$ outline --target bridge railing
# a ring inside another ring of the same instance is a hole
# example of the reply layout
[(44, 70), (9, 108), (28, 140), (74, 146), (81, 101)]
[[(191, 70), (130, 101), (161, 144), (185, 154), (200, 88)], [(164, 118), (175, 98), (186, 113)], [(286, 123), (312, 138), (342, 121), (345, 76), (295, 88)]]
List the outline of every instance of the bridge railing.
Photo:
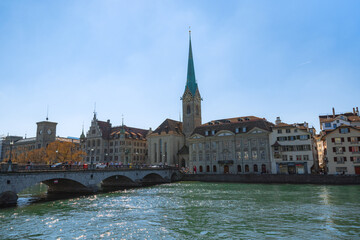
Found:
[[(95, 171), (105, 171), (128, 170), (151, 169), (155, 170), (158, 169), (179, 169), (175, 166), (159, 165), (155, 165), (157, 166), (151, 165), (103, 165), (99, 166), (88, 164), (80, 164), (82, 165), (74, 164), (51, 165), (41, 164), (13, 164), (11, 172), (27, 172), (50, 171)], [(9, 172), (7, 162), (2, 164), (1, 172)]]

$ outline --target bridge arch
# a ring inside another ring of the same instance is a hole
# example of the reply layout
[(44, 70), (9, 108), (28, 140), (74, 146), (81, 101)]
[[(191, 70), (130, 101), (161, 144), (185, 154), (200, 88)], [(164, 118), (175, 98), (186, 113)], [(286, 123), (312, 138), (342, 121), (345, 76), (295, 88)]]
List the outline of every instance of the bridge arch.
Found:
[(156, 173), (150, 173), (146, 175), (141, 179), (142, 184), (145, 185), (152, 185), (162, 183), (164, 183), (169, 182), (160, 175)]
[(101, 181), (101, 187), (104, 191), (111, 190), (115, 190), (122, 189), (128, 187), (137, 187), (142, 185), (138, 182), (132, 180), (131, 178), (124, 175), (116, 174), (117, 175), (113, 175), (106, 178)]

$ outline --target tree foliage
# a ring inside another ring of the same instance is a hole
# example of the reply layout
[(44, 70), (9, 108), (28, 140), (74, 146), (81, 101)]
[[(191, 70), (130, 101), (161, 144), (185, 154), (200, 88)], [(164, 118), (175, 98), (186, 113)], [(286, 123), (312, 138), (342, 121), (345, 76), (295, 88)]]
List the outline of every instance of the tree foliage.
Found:
[[(15, 149), (13, 150), (11, 156), (12, 161), (21, 164), (25, 164), (29, 162), (37, 164), (52, 164), (60, 162), (79, 162), (83, 160), (86, 155), (86, 153), (78, 149), (77, 145), (73, 143), (69, 142), (64, 142), (56, 141), (51, 143), (45, 148), (36, 149), (28, 151), (18, 153)], [(3, 160), (8, 162), (9, 158), (8, 157)], [(9, 152), (7, 152), (6, 156), (9, 156)]]

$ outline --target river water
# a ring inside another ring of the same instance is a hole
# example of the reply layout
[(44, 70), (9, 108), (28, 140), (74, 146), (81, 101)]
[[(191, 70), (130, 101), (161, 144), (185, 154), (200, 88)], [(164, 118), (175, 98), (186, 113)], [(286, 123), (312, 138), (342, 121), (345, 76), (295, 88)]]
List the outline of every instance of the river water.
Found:
[(144, 188), (140, 188), (60, 200), (32, 202), (33, 198), (28, 194), (35, 195), (44, 190), (43, 186), (28, 190), (20, 195), (18, 207), (0, 209), (0, 239), (266, 239), (360, 239), (360, 186), (347, 186), (252, 184), (185, 182), (177, 183), (160, 185)]

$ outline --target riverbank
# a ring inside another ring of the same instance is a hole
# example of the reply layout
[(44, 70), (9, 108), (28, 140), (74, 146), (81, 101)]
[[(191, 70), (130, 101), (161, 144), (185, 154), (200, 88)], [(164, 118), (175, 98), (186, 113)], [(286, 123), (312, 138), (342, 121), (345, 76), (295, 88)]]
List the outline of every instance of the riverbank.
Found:
[(266, 174), (185, 174), (182, 179), (182, 181), (189, 181), (212, 182), (225, 182), (248, 183), (259, 183), (282, 184), (319, 184), (342, 185), (360, 185), (360, 176), (356, 175), (355, 176), (351, 175), (288, 175)]

